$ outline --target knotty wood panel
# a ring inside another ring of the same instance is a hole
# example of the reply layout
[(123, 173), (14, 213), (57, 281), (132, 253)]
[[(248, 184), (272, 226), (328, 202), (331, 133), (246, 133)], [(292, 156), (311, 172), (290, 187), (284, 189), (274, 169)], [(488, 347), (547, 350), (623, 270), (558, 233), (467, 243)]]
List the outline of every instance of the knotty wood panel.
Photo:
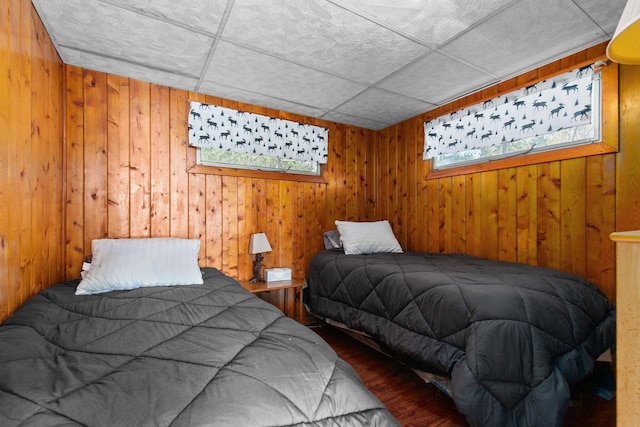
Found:
[(63, 92), (62, 63), (37, 14), (28, 0), (9, 0), (0, 5), (0, 323), (27, 299), (41, 290), (63, 278), (62, 232), (63, 216), (62, 196), (63, 171)]
[[(265, 255), (264, 265), (268, 267), (289, 266), (295, 278), (304, 278), (311, 257), (323, 248), (322, 232), (335, 227), (332, 223), (337, 219), (360, 220), (375, 216), (377, 185), (372, 185), (377, 172), (372, 151), (378, 147), (376, 132), (157, 85), (67, 65), (64, 70), (68, 92), (66, 172), (68, 209), (65, 221), (67, 231), (66, 258), (66, 278), (78, 277), (84, 255), (89, 254), (91, 240), (101, 237), (133, 237), (166, 236), (197, 238), (202, 242), (199, 258), (201, 266), (213, 266), (234, 277), (248, 280), (252, 274), (252, 256), (248, 254), (249, 236), (256, 232), (265, 232), (274, 250)], [(187, 117), (189, 99), (329, 127), (329, 163), (323, 167), (324, 182), (308, 182), (293, 175), (280, 179), (236, 175), (232, 172), (214, 175), (200, 168), (197, 173), (187, 171), (195, 149), (187, 146)], [(281, 306), (285, 302), (281, 295), (273, 295), (274, 303)]]

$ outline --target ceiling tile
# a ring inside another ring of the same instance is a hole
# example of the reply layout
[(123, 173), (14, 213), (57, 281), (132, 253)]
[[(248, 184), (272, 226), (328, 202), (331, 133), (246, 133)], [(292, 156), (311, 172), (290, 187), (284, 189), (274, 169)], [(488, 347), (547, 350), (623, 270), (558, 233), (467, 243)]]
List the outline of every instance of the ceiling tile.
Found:
[(312, 106), (298, 104), (274, 97), (252, 92), (242, 89), (225, 87), (225, 86), (209, 82), (204, 82), (199, 89), (200, 92), (214, 96), (274, 109), (287, 112), (293, 112), (307, 116), (319, 118), (326, 113), (327, 109), (319, 109)]
[(335, 112), (331, 112), (322, 117), (322, 118), (333, 122), (356, 126), (368, 129), (377, 130), (383, 129), (393, 124), (394, 123), (385, 123), (377, 121), (354, 116), (347, 114)]
[(390, 2), (386, 0), (340, 0), (336, 2), (355, 11), (362, 12), (406, 34), (427, 44), (438, 45), (453, 37), (503, 7), (513, 2), (515, 0), (483, 0), (479, 8), (477, 2), (469, 1), (445, 0), (408, 0), (401, 2)]
[(544, 64), (575, 51), (577, 46), (588, 46), (607, 39), (606, 35), (570, 0), (539, 0), (537, 1), (521, 1), (506, 9), (459, 38), (443, 47), (442, 50), (486, 70), (491, 70), (502, 77), (509, 77)]
[(213, 35), (217, 32), (222, 17), (228, 2), (227, 0), (191, 0), (183, 2), (179, 4), (174, 0), (102, 0), (103, 2), (118, 6), (143, 14), (163, 20), (183, 25), (197, 31), (204, 32)]
[(438, 104), (444, 101), (456, 98), (473, 90), (487, 85), (496, 81), (494, 77), (440, 53), (434, 52), (424, 58), (399, 72), (388, 79), (380, 83), (380, 87), (433, 104)]
[(59, 0), (57, 1), (40, 1), (38, 10), (51, 27), (56, 28), (55, 37), (58, 47), (73, 48), (135, 63), (180, 74), (194, 74), (198, 75), (203, 66), (212, 42), (211, 38), (184, 29), (180, 27), (150, 18), (95, 0)]
[(353, 99), (335, 109), (335, 112), (343, 113), (384, 123), (396, 123), (420, 114), (431, 109), (434, 105), (412, 98), (384, 90), (374, 88), (370, 88)]
[(206, 72), (203, 86), (213, 83), (230, 87), (238, 88), (259, 94), (275, 97), (295, 103), (315, 106), (322, 109), (331, 109), (363, 90), (365, 86), (323, 73), (297, 65), (288, 63), (280, 59), (227, 43), (220, 42), (211, 61), (211, 65)]
[(612, 37), (616, 28), (627, 0), (609, 0), (605, 1), (599, 0), (575, 0), (576, 4), (586, 12), (596, 23), (602, 27), (609, 37)]
[(123, 76), (179, 89), (190, 90), (194, 90), (197, 84), (197, 78), (190, 76), (183, 76), (159, 70), (151, 69), (143, 66), (122, 61), (116, 59), (103, 57), (93, 54), (62, 47), (59, 52), (65, 63), (71, 65), (87, 68), (106, 73)]
[(400, 67), (412, 61), (430, 50), (425, 47), (330, 3), (325, 0), (236, 0), (222, 35), (224, 39), (246, 45), (250, 45), (285, 59), (346, 78), (365, 83), (374, 83)]

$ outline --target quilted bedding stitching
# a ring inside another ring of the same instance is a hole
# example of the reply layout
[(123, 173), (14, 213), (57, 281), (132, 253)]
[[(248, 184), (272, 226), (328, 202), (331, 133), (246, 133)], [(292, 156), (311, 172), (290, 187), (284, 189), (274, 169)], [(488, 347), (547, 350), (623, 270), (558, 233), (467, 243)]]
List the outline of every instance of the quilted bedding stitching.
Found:
[[(365, 389), (351, 371), (337, 365), (340, 361), (324, 342), (301, 325), (287, 318), (274, 307), (250, 294), (235, 284), (224, 284), (224, 277), (207, 268), (204, 286), (176, 287), (159, 290), (152, 288), (129, 293), (73, 298), (71, 304), (61, 304), (60, 311), (62, 319), (57, 329), (44, 324), (32, 325), (27, 322), (35, 316), (36, 324), (47, 317), (40, 311), (65, 296), (58, 296), (55, 289), (45, 290), (44, 295), (29, 302), (9, 319), (0, 332), (22, 327), (22, 322), (40, 335), (42, 344), (35, 344), (44, 362), (33, 366), (51, 364), (47, 351), (56, 348), (74, 358), (103, 357), (101, 350), (119, 338), (129, 336), (124, 332), (132, 323), (137, 327), (155, 324), (165, 329), (148, 329), (153, 337), (138, 336), (143, 342), (117, 350), (109, 348), (109, 357), (118, 361), (107, 369), (98, 368), (100, 375), (75, 387), (74, 381), (84, 378), (79, 366), (80, 378), (69, 377), (69, 383), (48, 403), (29, 390), (11, 389), (17, 382), (12, 380), (5, 363), (0, 363), (0, 390), (7, 394), (4, 401), (12, 396), (20, 397), (31, 402), (31, 407), (22, 409), (21, 422), (50, 417), (54, 414), (77, 423), (86, 423), (88, 413), (80, 411), (80, 416), (68, 411), (68, 400), (87, 395), (88, 390), (113, 383), (115, 377), (137, 372), (140, 362), (156, 360), (156, 368), (178, 367), (168, 375), (169, 379), (181, 372), (192, 371), (188, 366), (203, 367), (213, 375), (201, 383), (199, 390), (181, 403), (175, 401), (176, 410), (160, 414), (158, 419), (147, 423), (157, 425), (173, 425), (196, 424), (205, 419), (219, 419), (222, 424), (237, 425), (230, 415), (240, 410), (243, 416), (266, 413), (250, 406), (243, 410), (241, 405), (247, 402), (247, 393), (262, 393), (268, 400), (269, 417), (254, 418), (251, 425), (278, 426), (322, 423), (326, 420), (339, 419), (350, 425), (362, 425), (367, 422), (398, 425), (379, 401)], [(88, 300), (103, 301), (103, 318), (118, 317), (124, 323), (113, 329), (105, 328), (106, 333), (88, 340), (79, 347), (66, 345), (64, 333), (82, 332), (82, 328), (75, 328), (75, 323), (97, 318), (87, 314), (96, 309), (82, 305)], [(183, 351), (177, 358), (163, 356), (166, 345), (191, 345), (198, 340), (198, 333), (223, 333), (207, 345), (222, 345), (221, 364), (215, 361), (218, 353), (203, 352), (205, 359), (197, 359), (201, 355)], [(177, 322), (167, 322), (167, 313), (154, 305), (145, 308), (140, 300), (128, 300), (128, 295), (147, 294), (147, 299), (171, 302), (163, 308), (178, 311)], [(282, 365), (292, 356), (306, 370), (296, 373), (264, 361), (271, 357), (277, 359), (278, 355), (284, 357)], [(0, 400), (0, 421), (13, 425), (15, 412), (5, 413)], [(215, 314), (203, 315), (200, 309), (211, 305), (216, 305)], [(11, 356), (10, 352), (0, 350), (0, 362), (6, 362)], [(131, 308), (138, 312), (137, 320), (127, 319), (127, 313)], [(278, 405), (282, 405), (282, 423), (271, 414), (279, 412)], [(362, 395), (359, 402), (351, 402), (352, 393)], [(228, 300), (231, 304), (216, 306), (217, 299)], [(183, 292), (195, 292), (198, 296), (185, 298)], [(233, 387), (228, 389), (220, 384), (230, 381)], [(294, 343), (288, 347), (280, 347), (282, 342)], [(240, 341), (228, 341), (234, 337), (245, 337)], [(213, 413), (201, 412), (210, 406)], [(237, 328), (234, 322), (247, 322)], [(337, 371), (344, 377), (336, 381)], [(261, 405), (260, 400), (251, 399), (254, 404)], [(216, 279), (221, 279), (222, 285), (215, 285)], [(306, 409), (309, 403), (314, 403), (310, 411)], [(0, 341), (0, 347), (11, 344)], [(74, 283), (61, 286), (73, 288)], [(194, 377), (194, 387), (200, 381)], [(119, 414), (109, 414), (116, 420)], [(237, 401), (231, 396), (239, 393)], [(224, 390), (231, 394), (218, 394)]]
[[(311, 311), (367, 333), (404, 357), (416, 357), (415, 362), (418, 366), (429, 367), (442, 362), (442, 352), (423, 354), (424, 349), (443, 349), (451, 354), (447, 369), (453, 376), (456, 403), (472, 425), (547, 425), (551, 419), (560, 426), (568, 391), (567, 383), (585, 376), (599, 354), (615, 342), (615, 310), (596, 287), (582, 279), (567, 273), (511, 263), (504, 263), (457, 255), (450, 256), (409, 253), (401, 254), (345, 255), (338, 251), (323, 251), (313, 259), (308, 277)], [(434, 325), (447, 325), (448, 321), (422, 309), (417, 313), (411, 309), (424, 303), (423, 298), (440, 286), (444, 290), (456, 290), (461, 306), (449, 306), (456, 294), (437, 294), (444, 305), (458, 315), (459, 328), (445, 334)], [(503, 354), (478, 355), (474, 349), (491, 350), (491, 331), (502, 332), (505, 328), (521, 329), (526, 332), (510, 338), (506, 335), (495, 335), (499, 347), (510, 348), (509, 341), (525, 339), (524, 352), (505, 359)], [(521, 310), (497, 310), (497, 316), (486, 308), (496, 304), (475, 283), (506, 287), (506, 300)], [(520, 359), (525, 382), (517, 378), (504, 377), (493, 359), (508, 365)], [(420, 291), (421, 282), (415, 282), (414, 271), (419, 271), (421, 276), (433, 271), (441, 281)], [(536, 418), (526, 406), (538, 406), (542, 403), (552, 413), (554, 405), (560, 405), (555, 416)], [(468, 399), (475, 393), (492, 402), (483, 409)], [(370, 294), (375, 294), (379, 301), (386, 301), (384, 311), (367, 304)], [(461, 350), (461, 354), (441, 346), (429, 344), (433, 338)], [(445, 258), (451, 262), (434, 272), (434, 267)], [(583, 359), (573, 367), (567, 360), (576, 360), (578, 354)], [(566, 319), (567, 329), (559, 328), (560, 319)], [(546, 318), (554, 313), (560, 317), (555, 322)], [(415, 316), (420, 316), (425, 324), (418, 327)], [(402, 300), (403, 291), (414, 298)], [(515, 285), (502, 286), (514, 277)], [(560, 393), (556, 403), (551, 393)], [(393, 276), (393, 284), (386, 283)]]

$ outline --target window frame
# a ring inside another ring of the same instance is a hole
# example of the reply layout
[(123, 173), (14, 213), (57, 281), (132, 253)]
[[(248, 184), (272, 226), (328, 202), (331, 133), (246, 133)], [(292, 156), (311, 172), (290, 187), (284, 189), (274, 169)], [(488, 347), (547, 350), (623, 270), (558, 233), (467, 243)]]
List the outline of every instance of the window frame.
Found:
[[(486, 100), (502, 95), (582, 66), (602, 61), (607, 65), (601, 66), (601, 118), (600, 141), (581, 145), (516, 155), (512, 157), (490, 160), (483, 162), (450, 167), (443, 169), (433, 169), (433, 159), (428, 160), (429, 168), (426, 179), (434, 179), (535, 164), (568, 159), (618, 152), (618, 64), (606, 62), (606, 56), (601, 55), (591, 59), (569, 64), (550, 73), (531, 79), (516, 78), (511, 81), (505, 82), (508, 88), (501, 89), (500, 84), (478, 93), (469, 96), (428, 113), (425, 117), (425, 121), (434, 119), (444, 114), (477, 104)], [(422, 142), (424, 145), (424, 134), (422, 133)], [(538, 70), (545, 70), (544, 66)]]
[[(201, 150), (206, 149), (217, 150), (214, 148), (196, 147), (196, 162), (198, 165), (215, 167), (250, 170), (255, 171), (272, 172), (276, 172), (290, 174), (312, 176), (320, 176), (322, 169), (321, 170), (322, 164), (315, 160), (316, 171), (310, 172), (294, 169), (287, 169), (289, 170), (274, 168), (270, 168), (266, 167), (262, 168), (253, 165), (229, 164), (203, 161), (201, 157), (202, 155)], [(273, 158), (280, 161), (289, 159)], [(259, 156), (256, 154), (245, 154), (246, 155)]]

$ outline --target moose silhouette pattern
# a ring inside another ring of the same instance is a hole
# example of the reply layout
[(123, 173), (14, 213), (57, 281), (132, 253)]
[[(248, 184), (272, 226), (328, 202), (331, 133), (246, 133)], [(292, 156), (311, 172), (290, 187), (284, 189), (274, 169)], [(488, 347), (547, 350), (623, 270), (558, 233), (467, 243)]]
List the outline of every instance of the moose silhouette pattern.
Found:
[(439, 117), (424, 124), (425, 139), (423, 155), (424, 160), (441, 155), (513, 142), (521, 139), (544, 135), (564, 129), (590, 123), (592, 118), (592, 97), (594, 73), (593, 65), (588, 65), (492, 99)]
[(192, 101), (188, 118), (189, 140), (189, 146), (210, 148), (289, 159), (304, 161), (316, 161), (322, 164), (327, 163), (328, 145), (328, 129), (322, 127), (298, 123), (293, 121), (261, 115), (203, 103)]

